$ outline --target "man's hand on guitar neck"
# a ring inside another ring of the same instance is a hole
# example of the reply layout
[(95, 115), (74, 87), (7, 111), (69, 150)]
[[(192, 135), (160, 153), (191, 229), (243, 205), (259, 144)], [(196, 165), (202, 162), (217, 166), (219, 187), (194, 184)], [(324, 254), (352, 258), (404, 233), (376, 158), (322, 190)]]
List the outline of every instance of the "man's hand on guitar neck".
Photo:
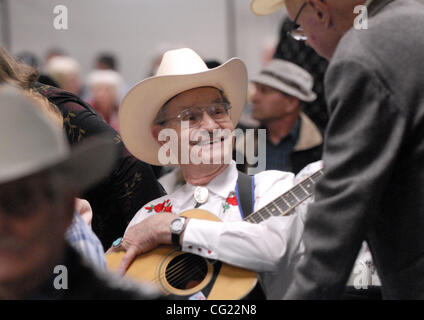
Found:
[[(168, 213), (163, 213), (159, 214), (156, 214), (131, 227), (126, 231), (119, 248), (111, 247), (107, 253), (125, 250), (126, 251), (117, 270), (118, 274), (124, 275), (131, 264), (138, 255), (151, 250), (157, 247), (161, 244), (172, 244), (171, 239), (170, 225), (173, 220), (178, 217), (177, 215)], [(180, 239), (182, 244), (183, 232)]]

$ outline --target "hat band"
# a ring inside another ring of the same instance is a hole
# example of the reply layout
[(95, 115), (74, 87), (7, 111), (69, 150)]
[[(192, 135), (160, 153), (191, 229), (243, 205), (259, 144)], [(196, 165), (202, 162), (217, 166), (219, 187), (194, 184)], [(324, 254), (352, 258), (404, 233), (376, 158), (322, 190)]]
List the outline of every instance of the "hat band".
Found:
[(310, 92), (302, 87), (297, 83), (291, 80), (277, 74), (270, 71), (265, 70), (260, 73), (274, 78), (284, 83), (285, 84), (294, 88), (301, 92), (303, 95), (308, 96), (310, 95)]

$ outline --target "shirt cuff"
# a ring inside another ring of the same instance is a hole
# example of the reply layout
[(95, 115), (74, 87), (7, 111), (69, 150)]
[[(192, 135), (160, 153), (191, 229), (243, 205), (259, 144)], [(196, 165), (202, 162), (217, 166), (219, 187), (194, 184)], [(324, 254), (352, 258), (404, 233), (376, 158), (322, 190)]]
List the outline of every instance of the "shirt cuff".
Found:
[(184, 233), (182, 249), (183, 251), (203, 256), (203, 257), (213, 259), (217, 259), (216, 245), (217, 246), (219, 237), (223, 230), (223, 223), (219, 222), (196, 219), (190, 219), (187, 225)]

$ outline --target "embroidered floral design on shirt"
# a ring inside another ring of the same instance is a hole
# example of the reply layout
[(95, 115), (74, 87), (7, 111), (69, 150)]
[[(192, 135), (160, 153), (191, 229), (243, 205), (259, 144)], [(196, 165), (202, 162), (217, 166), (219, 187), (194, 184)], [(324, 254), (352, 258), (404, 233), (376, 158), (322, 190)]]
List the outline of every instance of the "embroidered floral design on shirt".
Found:
[(139, 172), (135, 172), (135, 173), (132, 179), (131, 183), (126, 182), (124, 185), (126, 191), (124, 195), (126, 197), (131, 197), (132, 194), (134, 189), (141, 180), (141, 175)]
[(172, 205), (169, 199), (163, 202), (158, 204), (145, 207), (149, 214), (150, 213), (154, 211), (157, 213), (164, 212), (168, 213), (172, 212)]
[(238, 206), (237, 198), (234, 192), (231, 192), (227, 198), (226, 199), (222, 206), (223, 206), (223, 212), (225, 213), (230, 207), (231, 206)]
[(63, 118), (64, 127), (68, 129), (68, 135), (73, 137), (72, 141), (76, 135), (78, 135), (76, 139), (79, 143), (84, 136), (85, 136), (86, 132), (87, 131), (83, 129), (74, 124), (73, 123), (73, 118), (77, 117), (76, 113), (68, 111), (64, 117)]

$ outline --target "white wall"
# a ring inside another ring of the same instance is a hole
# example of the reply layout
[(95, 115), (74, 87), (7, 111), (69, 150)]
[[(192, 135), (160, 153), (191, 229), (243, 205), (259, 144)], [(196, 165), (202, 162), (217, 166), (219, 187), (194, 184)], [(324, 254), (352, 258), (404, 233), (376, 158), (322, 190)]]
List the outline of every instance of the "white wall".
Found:
[[(268, 43), (277, 38), (281, 21), (284, 14), (283, 9), (271, 16), (261, 17), (255, 16), (249, 9), (250, 0), (0, 0), (8, 3), (10, 12), (11, 40), (11, 51), (15, 54), (25, 49), (36, 53), (41, 59), (50, 47), (60, 47), (80, 61), (84, 73), (90, 70), (95, 56), (101, 51), (110, 51), (116, 54), (119, 60), (120, 70), (129, 84), (139, 81), (147, 75), (154, 55), (158, 50), (175, 46), (190, 46), (206, 58), (213, 58), (224, 61), (235, 55), (240, 57), (246, 62), (250, 75), (258, 72), (261, 66), (262, 48)], [(53, 26), (55, 15), (53, 11), (56, 5), (64, 5), (68, 8), (69, 30), (56, 30)], [(235, 21), (227, 24), (228, 5), (233, 5)], [(236, 46), (229, 43), (235, 34)], [(0, 29), (5, 27), (0, 23)]]
[[(115, 53), (119, 60), (119, 67), (126, 80), (131, 84), (145, 77), (148, 73), (153, 56), (160, 48), (168, 48), (168, 46), (187, 46), (193, 48), (206, 58), (214, 58), (225, 62), (232, 54), (241, 57), (246, 63), (250, 74), (257, 72), (261, 66), (262, 47), (271, 39), (278, 37), (278, 32), (284, 11), (265, 17), (256, 17), (249, 9), (249, 0), (9, 0), (11, 28), (11, 51), (16, 54), (23, 50), (28, 50), (36, 53), (38, 57), (42, 58), (50, 47), (60, 47), (72, 56), (78, 59), (82, 65), (84, 73), (90, 69), (96, 55), (101, 51), (109, 51)], [(68, 30), (56, 30), (52, 24), (56, 15), (53, 12), (55, 5), (64, 5), (68, 10)], [(233, 4), (235, 20), (231, 22), (236, 28), (227, 29), (227, 8)], [(234, 49), (228, 42), (234, 32), (236, 36), (236, 45)]]

